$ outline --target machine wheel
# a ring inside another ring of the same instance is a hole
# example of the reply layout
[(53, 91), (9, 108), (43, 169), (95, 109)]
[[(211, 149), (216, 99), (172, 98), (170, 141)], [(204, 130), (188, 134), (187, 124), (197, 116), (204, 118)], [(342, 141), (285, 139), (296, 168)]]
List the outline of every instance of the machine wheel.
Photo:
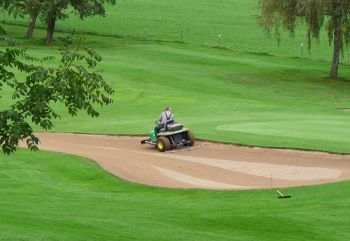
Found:
[(171, 146), (169, 139), (167, 137), (161, 136), (163, 137), (159, 137), (157, 142), (156, 145), (158, 151), (163, 152), (170, 150)]
[(187, 135), (188, 133), (188, 138), (190, 142), (189, 141), (188, 146), (193, 146), (195, 142), (195, 138), (194, 134), (190, 131), (188, 131)]

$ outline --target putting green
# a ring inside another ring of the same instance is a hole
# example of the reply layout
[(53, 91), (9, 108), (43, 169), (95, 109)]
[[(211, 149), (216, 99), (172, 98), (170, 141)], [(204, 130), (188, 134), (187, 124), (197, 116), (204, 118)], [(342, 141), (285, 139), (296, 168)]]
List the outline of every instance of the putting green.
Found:
[[(291, 137), (296, 138), (303, 137), (306, 139), (317, 141), (317, 140), (334, 141), (343, 141), (345, 142), (350, 140), (346, 136), (350, 136), (350, 131), (345, 123), (347, 118), (337, 120), (333, 119), (328, 119), (320, 117), (323, 120), (306, 119), (298, 120), (297, 118), (293, 120), (282, 120), (277, 116), (275, 120), (263, 120), (255, 122), (227, 124), (218, 126), (216, 130), (227, 132), (232, 132), (233, 135), (236, 132), (242, 132), (250, 134), (256, 134), (268, 136), (281, 137)], [(332, 131), (334, 135), (326, 136), (324, 132), (328, 131), (324, 130), (322, 126), (326, 126), (329, 125), (334, 125), (340, 128)], [(320, 125), (319, 128), (315, 128), (315, 122)], [(288, 128), (288, 132), (286, 132), (286, 128)]]

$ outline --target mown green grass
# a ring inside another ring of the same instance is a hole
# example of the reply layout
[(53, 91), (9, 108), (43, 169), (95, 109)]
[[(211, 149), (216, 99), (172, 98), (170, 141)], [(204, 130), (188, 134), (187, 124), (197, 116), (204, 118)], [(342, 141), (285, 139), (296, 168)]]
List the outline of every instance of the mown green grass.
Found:
[[(283, 43), (278, 50), (274, 42), (259, 42), (262, 35), (253, 18), (248, 18), (254, 11), (255, 1), (217, 1), (213, 2), (185, 1), (121, 1), (119, 6), (109, 10), (107, 19), (97, 18), (81, 22), (75, 19), (58, 24), (59, 29), (75, 27), (80, 30), (109, 35), (118, 34), (132, 39), (88, 36), (88, 45), (98, 49), (104, 58), (100, 69), (116, 91), (114, 104), (101, 110), (101, 118), (91, 119), (82, 113), (76, 118), (69, 118), (60, 105), (55, 107), (62, 115), (62, 119), (55, 122), (55, 131), (115, 134), (142, 134), (153, 128), (152, 122), (166, 105), (174, 107), (176, 119), (193, 129), (198, 137), (226, 142), (251, 145), (298, 148), (350, 153), (348, 137), (350, 131), (349, 113), (337, 109), (349, 107), (349, 66), (341, 65), (341, 80), (333, 81), (327, 79), (329, 63), (307, 59), (276, 57), (260, 54), (266, 52), (278, 55), (298, 56), (303, 33), (299, 33), (295, 42)], [(44, 152), (34, 153), (22, 150), (11, 157), (0, 155), (0, 240), (202, 240), (303, 240), (349, 240), (350, 182), (310, 187), (289, 189), (284, 191), (293, 195), (291, 200), (277, 200), (275, 190), (251, 191), (231, 191), (173, 190), (147, 187), (123, 181), (100, 169), (95, 163), (82, 158)], [(10, 36), (20, 40), (36, 56), (54, 55), (56, 60), (46, 64), (57, 64), (58, 55), (54, 50), (57, 46), (43, 47), (41, 40), (44, 36), (44, 31), (37, 31), (35, 39), (28, 41), (21, 38), (25, 32), (25, 28), (8, 26)], [(184, 29), (184, 40), (190, 44), (135, 41), (142, 38), (145, 25), (152, 39), (176, 40), (180, 30)], [(311, 57), (325, 59), (330, 51), (324, 39)], [(215, 45), (218, 32), (223, 34), (224, 46), (240, 51), (204, 47), (197, 44)], [(6, 108), (11, 101), (9, 91), (1, 92), (0, 109)], [(249, 55), (246, 51), (259, 53)]]
[[(177, 120), (182, 122), (192, 129), (199, 138), (249, 145), (276, 147), (284, 147), (350, 153), (349, 141), (350, 131), (349, 113), (339, 108), (349, 108), (350, 70), (348, 65), (341, 65), (341, 79), (336, 81), (327, 79), (328, 69), (328, 62), (314, 61), (305, 59), (265, 56), (186, 44), (155, 42), (149, 42), (88, 36), (88, 45), (97, 48), (103, 57), (101, 68), (105, 77), (116, 91), (114, 104), (101, 110), (101, 118), (92, 119), (81, 113), (77, 118), (70, 118), (61, 107), (57, 105), (57, 109), (62, 115), (62, 119), (55, 122), (54, 131), (112, 134), (145, 134), (153, 128), (153, 123), (165, 106), (172, 106)], [(37, 56), (55, 55), (57, 62), (58, 56), (54, 50), (56, 46), (45, 48), (40, 44), (45, 32), (39, 31), (38, 38), (30, 41), (22, 40), (22, 45), (28, 47), (30, 52)], [(18, 38), (23, 35), (24, 29), (19, 27), (9, 27), (9, 34)], [(2, 99), (0, 105), (3, 109), (11, 101), (8, 97)]]
[[(56, 27), (60, 30), (75, 29), (80, 31), (109, 36), (118, 36), (137, 39), (144, 39), (172, 41), (181, 41), (181, 30), (183, 35), (182, 41), (195, 44), (211, 46), (218, 46), (218, 35), (222, 34), (221, 45), (235, 50), (260, 53), (264, 52), (275, 55), (296, 57), (301, 55), (301, 42), (306, 46), (306, 34), (305, 27), (301, 26), (297, 28), (295, 39), (290, 39), (288, 33), (284, 33), (280, 47), (274, 39), (267, 39), (257, 22), (258, 8), (258, 0), (189, 0), (168, 0), (164, 1), (152, 0), (139, 0), (135, 1), (125, 0), (119, 0), (116, 6), (107, 6), (106, 18), (98, 17), (91, 17), (82, 21), (78, 17), (73, 15), (67, 20), (58, 22)], [(325, 31), (322, 31), (320, 42), (315, 42), (311, 54), (304, 48), (304, 55), (310, 58), (330, 60), (332, 48), (329, 46)], [(27, 24), (27, 20), (18, 19), (12, 20), (5, 16), (6, 21), (19, 24)], [(348, 52), (347, 48), (342, 60), (348, 64)], [(43, 24), (38, 25), (45, 28)]]
[(215, 191), (193, 190), (175, 190), (155, 188), (129, 183), (115, 177), (98, 167), (95, 163), (82, 158), (44, 152), (34, 153), (22, 150), (11, 157), (0, 155), (0, 240), (36, 240), (61, 240), (107, 241), (118, 240), (211, 240), (259, 240), (310, 241), (349, 240), (350, 211), (350, 182), (303, 188), (292, 188), (284, 191), (293, 195), (291, 200), (278, 200), (275, 190), (249, 191)]

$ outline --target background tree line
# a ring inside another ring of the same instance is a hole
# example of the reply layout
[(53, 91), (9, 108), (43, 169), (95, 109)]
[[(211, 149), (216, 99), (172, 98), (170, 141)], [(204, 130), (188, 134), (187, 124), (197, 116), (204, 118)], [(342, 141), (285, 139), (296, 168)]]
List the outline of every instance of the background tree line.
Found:
[(105, 4), (115, 5), (117, 0), (0, 0), (1, 5), (9, 14), (21, 17), (28, 16), (29, 20), (28, 29), (26, 35), (28, 38), (32, 38), (37, 20), (40, 19), (47, 24), (47, 33), (45, 41), (46, 44), (50, 44), (53, 40), (54, 33), (57, 20), (63, 20), (69, 17), (70, 10), (82, 19), (94, 15), (105, 16)]
[(306, 25), (306, 34), (308, 42), (308, 48), (311, 49), (312, 43), (312, 39), (319, 40), (320, 36), (320, 32), (324, 26), (328, 35), (329, 44), (333, 46), (333, 52), (332, 63), (330, 71), (330, 78), (338, 78), (338, 71), (340, 60), (340, 55), (343, 53), (344, 47), (349, 46), (350, 40), (350, 0), (259, 0), (259, 5), (260, 11), (259, 22), (268, 35), (274, 34), (278, 41), (280, 40), (282, 30), (289, 32), (292, 38), (299, 23)]

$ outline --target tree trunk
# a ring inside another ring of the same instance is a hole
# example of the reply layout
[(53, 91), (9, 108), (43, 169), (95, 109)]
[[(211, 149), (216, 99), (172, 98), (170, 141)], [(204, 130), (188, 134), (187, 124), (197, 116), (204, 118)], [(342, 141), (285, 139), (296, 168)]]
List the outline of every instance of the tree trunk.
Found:
[(342, 28), (341, 24), (342, 20), (342, 16), (340, 4), (339, 2), (333, 0), (332, 12), (332, 20), (334, 28), (334, 41), (333, 59), (331, 68), (330, 73), (330, 78), (335, 79), (338, 77), (338, 71), (340, 59), (340, 53), (342, 49), (342, 43), (343, 45), (342, 38)]
[(32, 15), (30, 18), (30, 20), (27, 32), (26, 37), (30, 39), (31, 38), (33, 37), (34, 27), (35, 29), (36, 22), (38, 15), (39, 14), (34, 14), (36, 15)]
[(47, 36), (45, 42), (45, 44), (49, 44), (52, 43), (53, 39), (53, 37), (55, 29), (56, 18), (55, 16), (49, 19), (51, 20), (48, 21), (47, 28)]
[(330, 73), (330, 78), (335, 79), (338, 77), (338, 71), (340, 59), (340, 54), (342, 46), (342, 33), (341, 28), (339, 25), (335, 27), (334, 32), (334, 42), (333, 59), (331, 68)]

